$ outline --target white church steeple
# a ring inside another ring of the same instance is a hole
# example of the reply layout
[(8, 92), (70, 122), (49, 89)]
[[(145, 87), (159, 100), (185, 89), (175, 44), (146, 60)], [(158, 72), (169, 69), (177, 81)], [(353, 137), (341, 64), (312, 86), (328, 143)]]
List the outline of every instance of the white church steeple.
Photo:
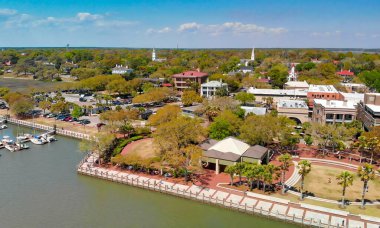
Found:
[(156, 61), (156, 55), (155, 50), (153, 47), (152, 57), (152, 61)]
[(289, 73), (288, 78), (288, 82), (291, 81), (297, 81), (297, 73), (295, 71), (295, 66), (293, 63), (291, 66), (291, 71)]
[(252, 49), (251, 57), (251, 61), (254, 61), (255, 59), (254, 46)]

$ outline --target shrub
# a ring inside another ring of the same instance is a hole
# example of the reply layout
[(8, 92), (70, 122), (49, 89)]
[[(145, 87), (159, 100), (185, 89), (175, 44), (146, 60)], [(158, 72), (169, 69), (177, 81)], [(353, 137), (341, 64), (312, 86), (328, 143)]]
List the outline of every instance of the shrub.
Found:
[(128, 139), (124, 139), (119, 142), (113, 151), (112, 156), (113, 157), (114, 157), (119, 154), (120, 154), (124, 147), (128, 144), (134, 141), (135, 141), (139, 140), (143, 138), (143, 136), (136, 136), (132, 137)]

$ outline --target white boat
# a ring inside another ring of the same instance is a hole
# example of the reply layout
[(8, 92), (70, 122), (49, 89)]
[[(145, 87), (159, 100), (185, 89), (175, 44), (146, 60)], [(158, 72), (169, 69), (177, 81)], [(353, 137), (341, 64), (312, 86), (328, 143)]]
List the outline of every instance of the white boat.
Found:
[(5, 146), (1, 141), (0, 144), (0, 149), (5, 148)]
[(40, 136), (40, 138), (45, 140), (50, 143), (51, 142), (58, 140), (53, 136), (55, 135), (45, 134), (47, 133), (43, 134)]
[(21, 135), (16, 137), (17, 141), (22, 142), (22, 143), (25, 142), (29, 142), (30, 140), (33, 136), (30, 134), (23, 134), (25, 135)]
[(48, 142), (40, 138), (36, 137), (33, 138), (31, 138), (30, 141), (34, 144), (38, 145), (42, 145)]
[(5, 148), (12, 152), (14, 152), (20, 150), (20, 149), (16, 144), (10, 143), (8, 144), (7, 145), (6, 143)]
[(0, 126), (0, 130), (8, 128), (7, 127), (7, 125), (3, 124), (1, 125)]
[(29, 149), (29, 146), (27, 144), (23, 143), (16, 142), (16, 146), (20, 149), (18, 150)]
[(2, 143), (6, 145), (6, 144), (13, 143), (13, 142), (12, 138), (11, 140), (9, 136), (3, 136), (3, 139), (1, 141)]

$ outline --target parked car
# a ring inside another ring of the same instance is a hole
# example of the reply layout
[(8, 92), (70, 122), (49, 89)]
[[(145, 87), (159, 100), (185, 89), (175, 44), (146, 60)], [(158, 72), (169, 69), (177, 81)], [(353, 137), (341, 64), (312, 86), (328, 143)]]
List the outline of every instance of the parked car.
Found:
[(84, 120), (80, 120), (79, 123), (83, 125), (86, 125), (91, 123), (91, 121), (87, 119), (82, 119)]
[(57, 115), (53, 113), (51, 113), (47, 115), (47, 118), (55, 118)]
[(79, 100), (81, 102), (86, 102), (88, 100), (84, 97), (80, 97)]
[(72, 118), (71, 116), (70, 116), (67, 117), (62, 120), (68, 122), (73, 119)]

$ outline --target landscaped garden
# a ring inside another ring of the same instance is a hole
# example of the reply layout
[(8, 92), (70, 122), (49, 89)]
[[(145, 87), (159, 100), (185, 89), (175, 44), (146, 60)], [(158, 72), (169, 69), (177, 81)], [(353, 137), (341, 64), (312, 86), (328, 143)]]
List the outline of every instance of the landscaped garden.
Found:
[[(338, 184), (337, 176), (344, 170), (339, 168), (316, 165), (312, 165), (312, 169), (307, 175), (305, 179), (304, 188), (308, 193), (313, 195), (316, 197), (329, 199), (336, 200), (341, 200), (342, 196), (342, 186)], [(346, 200), (353, 201), (360, 201), (363, 188), (363, 182), (359, 179), (361, 178), (356, 175), (356, 171), (352, 170), (354, 171), (349, 171), (354, 174), (353, 181), (353, 185), (346, 188), (346, 192), (345, 196)], [(369, 181), (369, 186), (367, 191), (364, 197), (369, 200), (380, 200), (380, 192), (377, 190), (380, 189), (380, 177), (376, 176), (374, 180)], [(300, 187), (300, 182), (295, 185), (296, 189)]]

